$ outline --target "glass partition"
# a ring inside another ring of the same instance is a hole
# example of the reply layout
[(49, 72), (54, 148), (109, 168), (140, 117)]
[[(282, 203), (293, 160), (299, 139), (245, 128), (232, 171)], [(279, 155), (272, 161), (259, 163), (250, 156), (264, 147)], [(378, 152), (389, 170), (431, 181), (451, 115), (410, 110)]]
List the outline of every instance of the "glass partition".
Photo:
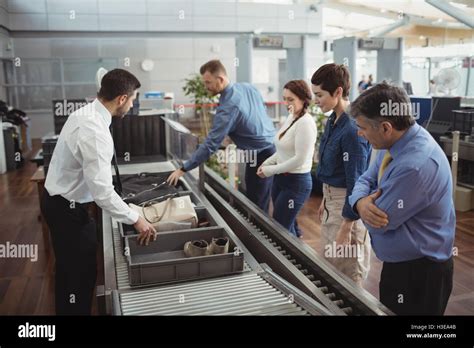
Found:
[(178, 115), (170, 115), (167, 117), (161, 116), (165, 123), (165, 132), (167, 155), (174, 159), (178, 161), (184, 161), (188, 160), (196, 149), (198, 145), (198, 138), (196, 135), (192, 134), (190, 130), (174, 119)]

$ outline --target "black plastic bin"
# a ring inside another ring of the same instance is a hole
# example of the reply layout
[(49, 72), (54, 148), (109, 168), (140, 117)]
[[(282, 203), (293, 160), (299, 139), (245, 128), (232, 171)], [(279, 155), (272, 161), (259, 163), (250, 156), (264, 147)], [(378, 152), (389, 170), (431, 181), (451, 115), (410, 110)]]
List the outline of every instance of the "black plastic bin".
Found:
[[(244, 265), (244, 253), (237, 249), (235, 241), (229, 236), (224, 228), (218, 227), (205, 228), (159, 233), (156, 240), (151, 242), (148, 246), (138, 244), (137, 236), (127, 236), (125, 240), (125, 252), (129, 269), (130, 285), (134, 286), (150, 284), (176, 282), (194, 279), (201, 279), (242, 272)], [(210, 244), (213, 237), (229, 237), (229, 252), (225, 254), (212, 255), (196, 257), (186, 257), (184, 250), (184, 244), (189, 241), (196, 240), (206, 240)]]

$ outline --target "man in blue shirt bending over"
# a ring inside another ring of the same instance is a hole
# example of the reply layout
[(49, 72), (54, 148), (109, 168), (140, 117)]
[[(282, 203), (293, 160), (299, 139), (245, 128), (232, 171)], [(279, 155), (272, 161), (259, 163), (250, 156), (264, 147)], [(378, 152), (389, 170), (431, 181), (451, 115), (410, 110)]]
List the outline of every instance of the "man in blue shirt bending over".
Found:
[(446, 308), (453, 284), (453, 244), (455, 232), (455, 211), (452, 196), (453, 185), (449, 163), (443, 151), (428, 132), (416, 123), (411, 113), (410, 102), (404, 90), (386, 83), (381, 83), (362, 93), (351, 105), (351, 114), (356, 120), (360, 134), (371, 143), (374, 149), (380, 149), (375, 161), (356, 183), (349, 199), (350, 205), (360, 216), (369, 230), (373, 248), (378, 258), (384, 262), (379, 286), (381, 302), (398, 315), (442, 315)]
[(210, 60), (199, 69), (205, 86), (211, 95), (220, 94), (219, 105), (214, 116), (213, 125), (206, 139), (183, 166), (172, 173), (168, 179), (169, 184), (175, 185), (185, 172), (193, 169), (208, 159), (210, 155), (217, 151), (225, 136), (229, 135), (238, 148), (246, 151), (247, 156), (245, 178), (247, 197), (266, 212), (268, 211), (272, 182), (272, 178), (260, 178), (256, 173), (259, 166), (276, 151), (273, 142), (275, 131), (272, 121), (267, 114), (263, 98), (256, 88), (247, 83), (231, 83), (227, 76), (226, 69), (219, 60)]

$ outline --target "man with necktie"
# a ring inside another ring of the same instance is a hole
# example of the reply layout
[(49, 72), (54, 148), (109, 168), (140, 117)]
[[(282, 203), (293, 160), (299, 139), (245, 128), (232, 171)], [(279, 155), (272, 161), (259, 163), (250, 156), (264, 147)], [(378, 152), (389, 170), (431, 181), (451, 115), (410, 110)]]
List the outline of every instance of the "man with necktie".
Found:
[(55, 293), (56, 315), (90, 315), (97, 271), (96, 258), (97, 240), (95, 222), (88, 216), (87, 205), (94, 201), (103, 210), (120, 222), (133, 225), (139, 234), (139, 242), (148, 244), (150, 238), (156, 238), (156, 232), (153, 226), (131, 209), (115, 191), (112, 181), (111, 162), (114, 155), (114, 144), (109, 128), (113, 117), (123, 117), (132, 106), (140, 84), (135, 76), (123, 69), (114, 69), (105, 74), (101, 82), (101, 87), (95, 100), (70, 115), (61, 132), (51, 160), (41, 204), (41, 209), (50, 230), (56, 262), (55, 277)]
[(375, 160), (364, 174), (357, 181), (350, 197), (349, 202), (355, 212), (359, 214), (369, 230), (373, 249), (379, 259), (384, 262), (379, 286), (381, 302), (398, 315), (442, 315), (446, 308), (453, 284), (453, 246), (455, 231), (455, 211), (452, 196), (453, 185), (449, 163), (443, 151), (429, 133), (416, 123), (411, 113), (410, 102), (404, 90), (386, 83), (380, 83), (360, 95), (351, 105), (351, 114), (355, 119), (359, 130), (359, 134), (368, 140), (374, 148), (380, 150)]

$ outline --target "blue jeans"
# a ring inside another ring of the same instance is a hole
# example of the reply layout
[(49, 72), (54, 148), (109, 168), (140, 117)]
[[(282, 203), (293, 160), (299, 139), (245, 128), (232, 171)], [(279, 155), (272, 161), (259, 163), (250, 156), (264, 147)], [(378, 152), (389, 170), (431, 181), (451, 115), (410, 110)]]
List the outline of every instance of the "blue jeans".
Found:
[(281, 174), (275, 175), (272, 188), (272, 197), (274, 209), (273, 218), (286, 228), (293, 235), (298, 236), (298, 234), (296, 223), (296, 217), (305, 202), (309, 198), (312, 188), (312, 180), (310, 172), (302, 174)]
[(257, 162), (254, 167), (250, 166), (250, 163), (247, 163), (245, 172), (246, 192), (246, 196), (266, 213), (268, 214), (268, 212), (271, 194), (273, 179), (273, 177), (265, 178), (260, 178), (256, 173), (259, 166), (269, 157), (275, 152), (275, 146), (268, 147), (270, 148), (259, 151), (257, 155)]

